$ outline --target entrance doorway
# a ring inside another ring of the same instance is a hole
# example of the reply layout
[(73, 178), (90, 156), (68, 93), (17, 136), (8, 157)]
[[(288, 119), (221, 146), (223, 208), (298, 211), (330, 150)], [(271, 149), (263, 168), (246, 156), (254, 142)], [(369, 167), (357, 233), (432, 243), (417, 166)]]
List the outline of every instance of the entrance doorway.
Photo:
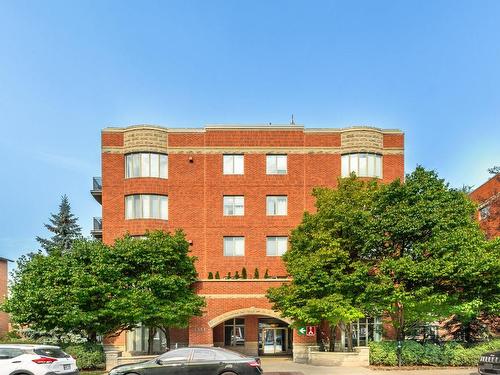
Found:
[(267, 328), (263, 329), (262, 338), (262, 342), (263, 354), (282, 354), (287, 352), (288, 333), (285, 328)]
[(292, 341), (291, 332), (286, 323), (277, 319), (267, 318), (259, 319), (259, 330), (258, 334), (259, 348), (259, 355), (286, 355), (291, 353), (292, 347)]

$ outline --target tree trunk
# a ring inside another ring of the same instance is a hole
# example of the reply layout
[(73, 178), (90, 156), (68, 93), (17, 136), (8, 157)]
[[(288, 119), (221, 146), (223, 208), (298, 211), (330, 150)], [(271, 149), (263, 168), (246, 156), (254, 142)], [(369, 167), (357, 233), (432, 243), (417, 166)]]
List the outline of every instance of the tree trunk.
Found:
[(148, 345), (147, 354), (153, 354), (153, 350), (154, 338), (156, 334), (157, 330), (156, 327), (149, 327), (148, 332)]
[(321, 326), (322, 328), (322, 323), (320, 323), (317, 328), (316, 341), (316, 343), (319, 347), (319, 351), (325, 351), (325, 346), (323, 342), (322, 335)]
[(336, 326), (332, 326), (328, 327), (330, 328), (329, 339), (330, 337), (329, 344), (329, 350), (330, 352), (334, 352), (335, 350), (335, 346), (337, 326), (335, 325)]
[(351, 323), (347, 323), (346, 328), (347, 326), (347, 350), (348, 352), (352, 352), (352, 325)]
[(88, 331), (88, 336), (87, 338), (90, 343), (96, 343), (97, 341), (97, 333), (94, 331), (90, 331), (89, 333)]
[(170, 345), (171, 347), (170, 331), (168, 327), (160, 327), (160, 328), (164, 334), (166, 339), (166, 351), (171, 350), (171, 349)]

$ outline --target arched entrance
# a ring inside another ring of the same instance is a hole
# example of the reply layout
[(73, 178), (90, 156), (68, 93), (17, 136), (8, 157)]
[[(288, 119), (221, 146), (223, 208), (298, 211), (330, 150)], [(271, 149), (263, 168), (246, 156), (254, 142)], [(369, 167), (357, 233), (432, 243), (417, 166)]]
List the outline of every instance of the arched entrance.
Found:
[(253, 307), (229, 311), (207, 322), (213, 330), (213, 339), (214, 345), (224, 347), (250, 355), (291, 355), (293, 348), (293, 337), (292, 332), (289, 326), (291, 322), (288, 318), (283, 318), (273, 310)]

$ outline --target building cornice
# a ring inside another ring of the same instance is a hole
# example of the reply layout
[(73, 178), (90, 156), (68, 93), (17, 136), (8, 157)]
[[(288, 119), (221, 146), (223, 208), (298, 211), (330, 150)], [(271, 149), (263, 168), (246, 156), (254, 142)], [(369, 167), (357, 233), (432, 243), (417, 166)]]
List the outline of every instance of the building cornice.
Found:
[(363, 131), (363, 130), (381, 133), (382, 134), (404, 134), (404, 132), (398, 129), (385, 129), (369, 126), (353, 126), (341, 128), (307, 128), (303, 125), (278, 124), (274, 125), (258, 124), (209, 124), (203, 127), (183, 128), (144, 124), (138, 124), (125, 127), (107, 127), (102, 130), (103, 133), (122, 133), (137, 130), (157, 130), (168, 133), (203, 133), (216, 130), (219, 131), (302, 131), (305, 133), (341, 133), (353, 131)]

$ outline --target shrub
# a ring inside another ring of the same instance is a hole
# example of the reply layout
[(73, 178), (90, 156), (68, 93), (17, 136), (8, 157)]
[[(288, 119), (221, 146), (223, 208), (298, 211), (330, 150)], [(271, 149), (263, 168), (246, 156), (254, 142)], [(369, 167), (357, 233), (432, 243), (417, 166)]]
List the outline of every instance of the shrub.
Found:
[(215, 275), (215, 279), (220, 279), (220, 276), (219, 271), (216, 271)]
[(65, 352), (76, 358), (78, 368), (86, 370), (103, 369), (105, 366), (105, 358), (103, 349), (102, 345), (98, 344), (91, 344), (87, 343), (83, 344), (70, 345), (63, 348)]
[(254, 275), (254, 279), (259, 279), (259, 277), (260, 277), (258, 268), (255, 268)]
[(245, 267), (242, 268), (241, 277), (243, 279), (247, 279), (247, 271)]
[[(480, 356), (486, 352), (500, 350), (500, 339), (490, 341), (467, 347), (455, 342), (450, 342), (440, 345), (429, 343), (421, 344), (414, 341), (404, 341), (402, 349), (402, 364), (408, 366), (415, 365), (448, 366), (476, 366)], [(397, 343), (393, 341), (384, 341), (380, 342), (370, 342), (370, 364), (377, 365), (393, 366), (397, 365)]]
[(208, 275), (208, 279), (213, 279), (214, 277), (212, 272), (209, 272)]

